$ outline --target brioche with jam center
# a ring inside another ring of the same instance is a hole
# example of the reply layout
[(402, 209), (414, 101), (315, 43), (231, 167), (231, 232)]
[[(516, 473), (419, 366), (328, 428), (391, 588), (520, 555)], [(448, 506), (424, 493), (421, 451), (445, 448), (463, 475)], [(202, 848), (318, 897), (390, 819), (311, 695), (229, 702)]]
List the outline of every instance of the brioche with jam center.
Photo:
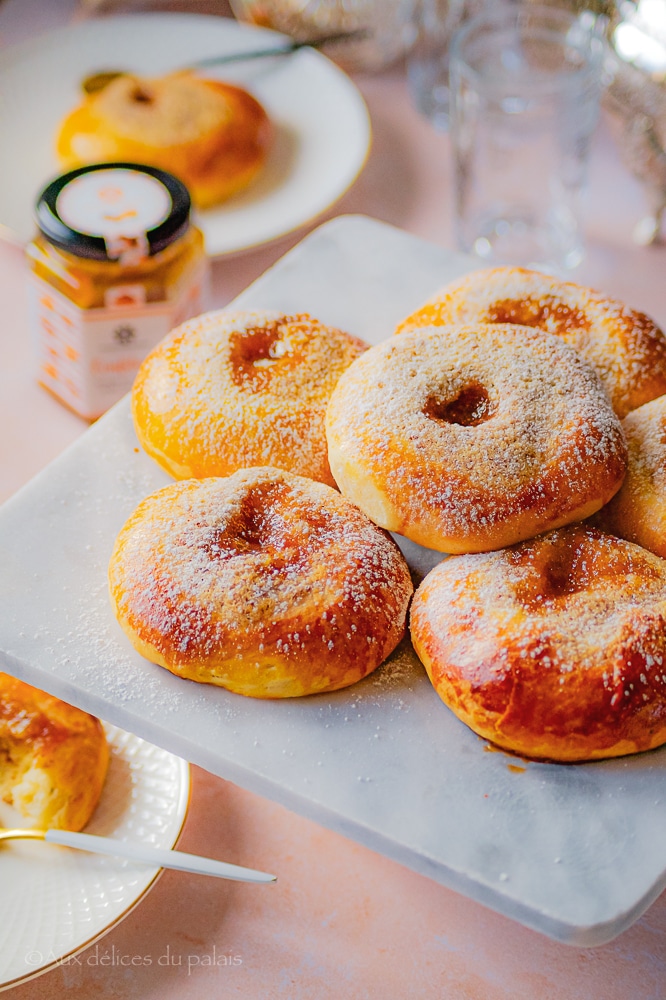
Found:
[(325, 422), (330, 465), (339, 488), (378, 524), (427, 547), (451, 553), (493, 550), (594, 513), (619, 489), (626, 469), (626, 447), (622, 429), (596, 373), (571, 346), (551, 334), (513, 325), (478, 324), (417, 329), (392, 338), (362, 354), (341, 376), (331, 396)]
[(447, 285), (399, 325), (397, 332), (436, 325), (483, 323), (515, 324), (542, 330), (560, 337), (576, 349), (592, 366), (599, 376), (619, 417), (656, 397), (666, 393), (666, 335), (650, 318), (597, 291), (538, 272), (516, 267), (501, 267), (475, 271)]
[(412, 604), (410, 626), (413, 645), (441, 699), (477, 734), (522, 756), (563, 761), (598, 759), (649, 750), (666, 742), (666, 562), (638, 546), (582, 525), (572, 525), (498, 552), (450, 557), (432, 570), (418, 588)]
[(366, 676), (387, 658), (404, 634), (407, 608), (413, 590), (408, 568), (395, 542), (331, 487), (268, 467), (239, 471), (234, 476), (177, 482), (144, 499), (117, 537), (109, 568), (110, 596), (115, 615), (138, 653), (184, 678), (222, 686), (237, 693), (262, 698), (292, 697), (343, 688)]
[(253, 311), (219, 311), (207, 313), (178, 327), (153, 350), (139, 368), (132, 392), (132, 410), (136, 434), (145, 451), (176, 479), (224, 476), (246, 467), (272, 466), (335, 486), (329, 467), (324, 422), (327, 403), (339, 376), (368, 346), (358, 339), (304, 314), (286, 315), (275, 310)]

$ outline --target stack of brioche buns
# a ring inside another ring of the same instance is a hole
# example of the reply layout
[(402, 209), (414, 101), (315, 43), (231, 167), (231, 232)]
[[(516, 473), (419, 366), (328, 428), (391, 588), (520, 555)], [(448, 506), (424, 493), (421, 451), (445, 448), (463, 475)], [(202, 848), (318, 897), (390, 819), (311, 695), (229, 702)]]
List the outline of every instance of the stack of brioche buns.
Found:
[(182, 677), (222, 686), (252, 697), (283, 698), (334, 690), (355, 683), (380, 665), (403, 638), (413, 585), (407, 565), (395, 541), (335, 488), (328, 461), (324, 425), (327, 403), (340, 375), (367, 348), (363, 342), (304, 313), (292, 315), (266, 311), (210, 312), (177, 328), (150, 353), (139, 370), (131, 396), (136, 436), (150, 456), (179, 481), (145, 499), (121, 530), (111, 558), (109, 580), (112, 605), (120, 623), (138, 652)]
[(121, 530), (110, 564), (111, 599), (117, 618), (137, 650), (176, 673), (257, 697), (283, 697), (335, 689), (357, 681), (379, 665), (401, 639), (412, 593), (409, 571), (388, 531), (442, 553), (442, 562), (418, 585), (411, 611), (411, 641), (440, 696), (461, 719), (483, 737), (524, 756), (566, 761), (612, 756), (650, 749), (666, 741), (666, 560), (661, 530), (661, 441), (666, 439), (666, 336), (649, 318), (591, 290), (517, 267), (475, 272), (441, 290), (374, 348), (305, 314), (222, 312), (207, 314), (174, 331), (146, 358), (135, 384), (131, 402), (138, 441), (178, 482), (146, 499)]

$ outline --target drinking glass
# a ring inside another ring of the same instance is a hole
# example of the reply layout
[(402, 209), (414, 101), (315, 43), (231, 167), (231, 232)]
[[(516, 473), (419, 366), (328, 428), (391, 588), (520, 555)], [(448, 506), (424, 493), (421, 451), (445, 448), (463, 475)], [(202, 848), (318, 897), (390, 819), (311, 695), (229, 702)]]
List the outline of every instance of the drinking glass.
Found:
[(450, 111), (449, 75), (449, 56), (451, 40), (455, 31), (467, 20), (481, 9), (484, 0), (411, 0), (410, 19), (412, 42), (407, 52), (406, 63), (408, 85), (412, 101), (417, 110), (431, 121), (437, 130), (445, 131), (448, 127)]
[(453, 38), (451, 50), (451, 130), (455, 164), (455, 215), (459, 247), (491, 264), (514, 264), (534, 267), (557, 274), (575, 267), (584, 256), (581, 204), (591, 139), (597, 122), (606, 53), (603, 35), (592, 13), (575, 14), (559, 9), (526, 4), (487, 9), (461, 28)]

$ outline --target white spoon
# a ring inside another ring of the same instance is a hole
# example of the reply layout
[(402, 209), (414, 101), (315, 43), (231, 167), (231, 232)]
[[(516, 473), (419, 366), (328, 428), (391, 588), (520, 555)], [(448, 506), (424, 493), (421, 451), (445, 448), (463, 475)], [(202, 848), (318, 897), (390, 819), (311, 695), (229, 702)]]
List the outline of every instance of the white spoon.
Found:
[(141, 844), (126, 842), (104, 837), (56, 829), (47, 830), (27, 829), (0, 829), (0, 841), (16, 839), (34, 839), (93, 853), (124, 858), (130, 861), (197, 874), (208, 875), (232, 880), (256, 883), (266, 883), (275, 882), (278, 877), (274, 875), (199, 856), (173, 850), (155, 848)]

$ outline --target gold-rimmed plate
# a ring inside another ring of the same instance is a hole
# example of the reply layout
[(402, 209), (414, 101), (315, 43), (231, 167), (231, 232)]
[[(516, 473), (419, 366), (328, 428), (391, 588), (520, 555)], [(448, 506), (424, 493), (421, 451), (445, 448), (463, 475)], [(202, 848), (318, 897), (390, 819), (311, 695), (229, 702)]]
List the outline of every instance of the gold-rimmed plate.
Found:
[[(118, 859), (85, 853), (40, 842), (21, 841), (0, 848), (0, 881), (5, 919), (0, 930), (0, 992), (68, 962), (122, 920), (152, 887), (162, 870)], [(101, 799), (86, 832), (149, 844), (154, 847), (172, 848), (179, 838), (187, 813), (190, 784), (189, 765), (178, 757), (116, 727), (106, 725), (106, 731), (111, 753), (109, 769)]]

